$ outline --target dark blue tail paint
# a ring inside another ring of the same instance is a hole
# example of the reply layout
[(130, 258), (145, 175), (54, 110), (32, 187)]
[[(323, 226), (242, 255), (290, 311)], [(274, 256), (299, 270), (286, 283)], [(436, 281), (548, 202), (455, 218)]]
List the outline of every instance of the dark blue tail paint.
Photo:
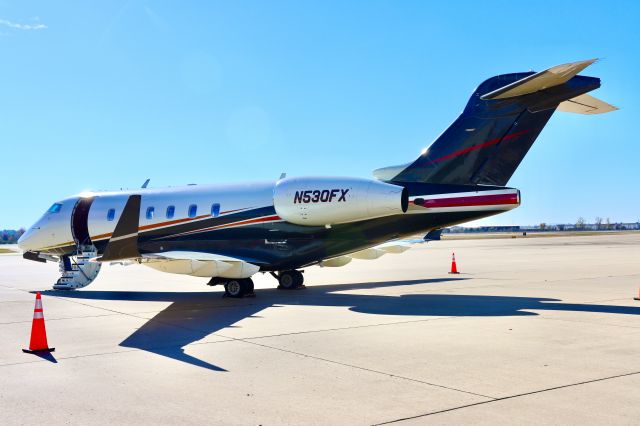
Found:
[(482, 100), (482, 96), (499, 88), (534, 74), (531, 72), (500, 75), (486, 80), (475, 91), (461, 115), (433, 143), (420, 157), (389, 181), (394, 182), (416, 182), (450, 184), (459, 184), (506, 185), (520, 163), (552, 115), (559, 103), (600, 87), (600, 79), (592, 77), (576, 76), (563, 84), (533, 93), (504, 99)]

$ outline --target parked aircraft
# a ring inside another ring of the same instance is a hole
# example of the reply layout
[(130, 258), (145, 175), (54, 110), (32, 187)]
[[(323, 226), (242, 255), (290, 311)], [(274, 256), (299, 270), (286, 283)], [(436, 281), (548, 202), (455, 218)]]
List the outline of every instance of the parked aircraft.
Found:
[(553, 67), (541, 72), (525, 72), (499, 75), (484, 81), (474, 92), (460, 116), (412, 163), (375, 170), (373, 179), (345, 177), (282, 177), (274, 182), (228, 185), (194, 185), (166, 188), (147, 188), (148, 181), (138, 190), (82, 193), (54, 203), (18, 241), (27, 260), (59, 262), (61, 274), (54, 289), (75, 289), (84, 287), (94, 281), (103, 262), (136, 262), (164, 272), (207, 277), (211, 285), (223, 284), (228, 297), (240, 297), (254, 292), (251, 276), (259, 272), (269, 272), (277, 279), (281, 288), (292, 289), (303, 285), (302, 268), (314, 265), (329, 267), (344, 266), (353, 259), (373, 260), (387, 253), (400, 253), (409, 247), (403, 238), (508, 211), (521, 204), (520, 191), (505, 186), (555, 110), (589, 114), (609, 112), (617, 108), (586, 94), (600, 87), (600, 79), (576, 75), (596, 60), (586, 60)]

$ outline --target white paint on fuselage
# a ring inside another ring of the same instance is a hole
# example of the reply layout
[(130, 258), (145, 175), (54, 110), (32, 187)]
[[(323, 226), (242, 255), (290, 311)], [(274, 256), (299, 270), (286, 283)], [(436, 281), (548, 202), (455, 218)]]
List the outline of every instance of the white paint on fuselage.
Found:
[[(141, 202), (139, 222), (140, 227), (151, 226), (187, 218), (189, 206), (197, 205), (196, 217), (204, 216), (200, 220), (208, 219), (212, 215), (212, 204), (219, 204), (221, 213), (226, 211), (269, 206), (273, 205), (273, 189), (275, 182), (235, 185), (192, 185), (179, 187), (142, 189), (125, 191), (94, 193), (95, 199), (91, 207), (88, 220), (89, 233), (93, 240), (105, 239), (104, 235), (113, 233), (129, 195), (141, 194)], [(175, 206), (174, 216), (168, 219), (166, 214), (169, 206)], [(108, 209), (115, 209), (115, 218), (111, 221), (107, 220)], [(147, 211), (149, 207), (154, 207), (154, 214), (152, 219), (147, 218)]]
[[(46, 251), (74, 243), (71, 228), (71, 216), (75, 205), (81, 197), (95, 197), (89, 212), (88, 223), (89, 234), (98, 240), (109, 238), (104, 234), (111, 234), (114, 230), (129, 195), (141, 194), (139, 226), (156, 225), (169, 221), (187, 218), (189, 205), (198, 205), (196, 216), (205, 216), (201, 220), (211, 217), (211, 205), (215, 203), (220, 204), (220, 212), (233, 210), (271, 206), (273, 202), (273, 189), (275, 182), (267, 182), (226, 185), (193, 185), (163, 188), (152, 188), (115, 191), (87, 192), (59, 201), (62, 206), (58, 213), (46, 213), (20, 238), (19, 245), (23, 251)], [(171, 205), (175, 206), (174, 216), (170, 219), (166, 218), (167, 207)], [(148, 207), (155, 207), (153, 219), (147, 219), (146, 215)], [(108, 209), (115, 209), (115, 215), (112, 221), (107, 220)]]
[(77, 195), (57, 202), (61, 206), (59, 211), (54, 213), (47, 211), (43, 214), (41, 218), (21, 236), (18, 242), (19, 247), (24, 251), (39, 251), (45, 248), (52, 247), (65, 242), (72, 241), (73, 239), (71, 231), (70, 220), (73, 209), (79, 198)]
[[(190, 223), (205, 220), (212, 216), (212, 204), (219, 204), (221, 213), (246, 209), (273, 206), (275, 181), (268, 182), (227, 185), (193, 185), (164, 188), (143, 188), (131, 190), (83, 193), (60, 202), (61, 207), (59, 212), (47, 212), (18, 242), (22, 250), (56, 253), (60, 252), (62, 247), (68, 247), (74, 244), (71, 229), (71, 217), (74, 207), (79, 199), (89, 197), (93, 198), (87, 221), (88, 229), (92, 242), (109, 239), (114, 231), (129, 196), (136, 194), (141, 195), (141, 201), (139, 221), (139, 231), (143, 233), (151, 229), (155, 230), (174, 225), (187, 219)], [(505, 211), (517, 207), (519, 200), (518, 196), (518, 202), (504, 205), (484, 204), (480, 201), (477, 206), (463, 202), (459, 205), (426, 208), (411, 205), (407, 214), (423, 214), (468, 211)], [(443, 198), (465, 198), (518, 193), (516, 189), (507, 188), (499, 190), (462, 193), (424, 195), (423, 198), (435, 200)], [(194, 218), (189, 218), (189, 208), (192, 204), (198, 207)], [(175, 207), (173, 218), (167, 218), (167, 209), (170, 205)], [(108, 212), (111, 208), (115, 210), (114, 220), (108, 220)], [(154, 214), (152, 218), (147, 218), (148, 207), (154, 207)], [(410, 204), (419, 196), (413, 195)]]

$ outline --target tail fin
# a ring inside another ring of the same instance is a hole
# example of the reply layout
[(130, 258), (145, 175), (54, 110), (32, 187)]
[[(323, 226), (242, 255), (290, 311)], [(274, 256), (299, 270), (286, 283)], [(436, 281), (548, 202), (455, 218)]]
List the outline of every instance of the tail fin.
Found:
[(492, 77), (481, 84), (475, 91), (461, 115), (412, 163), (401, 166), (388, 167), (374, 171), (374, 176), (382, 180), (394, 182), (418, 182), (452, 184), (480, 184), (505, 186), (556, 109), (589, 114), (612, 111), (617, 108), (585, 94), (600, 87), (600, 79), (575, 75), (596, 61), (588, 60), (556, 66), (542, 72), (515, 73)]

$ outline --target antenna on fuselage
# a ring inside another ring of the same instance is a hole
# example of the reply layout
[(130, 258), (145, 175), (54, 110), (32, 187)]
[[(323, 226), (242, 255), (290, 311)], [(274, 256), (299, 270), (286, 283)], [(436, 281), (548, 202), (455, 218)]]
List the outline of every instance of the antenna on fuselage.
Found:
[(144, 189), (145, 187), (146, 189), (150, 181), (149, 177), (147, 180), (146, 178), (146, 180), (141, 187), (142, 188)]

